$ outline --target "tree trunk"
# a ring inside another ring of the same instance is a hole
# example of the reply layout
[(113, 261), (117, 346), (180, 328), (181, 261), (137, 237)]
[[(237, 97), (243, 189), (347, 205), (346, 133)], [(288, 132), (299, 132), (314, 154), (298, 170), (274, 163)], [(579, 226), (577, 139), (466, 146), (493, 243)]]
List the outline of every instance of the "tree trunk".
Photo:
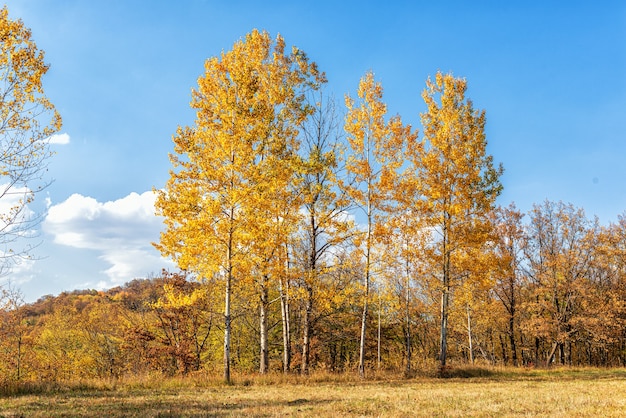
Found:
[(558, 342), (554, 342), (553, 346), (546, 360), (546, 366), (548, 366), (553, 362), (557, 348), (558, 348), (559, 344)]
[(283, 286), (283, 280), (280, 281), (280, 285), (279, 292), (280, 290), (281, 312), (282, 327), (283, 347), (283, 372), (286, 373), (290, 371), (291, 363), (291, 352), (290, 329), (289, 288), (289, 282), (286, 278)]
[(506, 339), (503, 334), (499, 333), (499, 337), (501, 348), (502, 356), (502, 360), (503, 364), (508, 364), (509, 362), (507, 349), (506, 344)]
[(440, 374), (444, 374), (446, 365), (447, 355), (447, 333), (449, 306), (450, 278), (450, 269), (451, 265), (450, 260), (450, 254), (448, 246), (449, 236), (450, 231), (448, 226), (450, 221), (451, 216), (445, 212), (444, 217), (443, 237), (442, 239), (443, 245), (442, 250), (443, 253), (442, 286), (441, 305), (440, 352), (439, 358)]
[(302, 353), (301, 374), (308, 374), (310, 365), (310, 360), (311, 326), (312, 302), (313, 295), (313, 291), (311, 286), (307, 286), (307, 290), (306, 297), (304, 314), (303, 319), (303, 336)]
[(301, 374), (308, 374), (310, 365), (311, 324), (311, 318), (313, 310), (313, 299), (314, 297), (313, 290), (317, 277), (317, 238), (318, 230), (315, 206), (312, 206), (309, 218), (310, 235), (308, 262), (308, 270), (305, 283), (306, 289), (306, 294), (305, 307), (303, 321), (303, 336), (302, 353)]
[(365, 375), (365, 351), (366, 329), (369, 302), (370, 280), (370, 257), (371, 245), (372, 223), (372, 215), (370, 189), (370, 185), (368, 185), (368, 205), (367, 210), (368, 220), (366, 242), (366, 254), (365, 277), (365, 292), (362, 314), (360, 339), (359, 354), (359, 374), (362, 379)]
[(442, 372), (446, 365), (447, 355), (447, 328), (448, 318), (449, 296), (449, 288), (445, 286), (441, 296), (441, 314), (440, 347), (440, 354), (439, 356), (440, 368)]
[(405, 373), (408, 377), (411, 372), (412, 350), (412, 339), (410, 325), (410, 317), (407, 309), (407, 314), (405, 318), (405, 340), (406, 362)]
[(411, 344), (411, 333), (410, 302), (410, 273), (409, 262), (407, 258), (406, 267), (406, 273), (405, 296), (405, 342), (406, 360), (406, 364), (405, 373), (407, 377), (410, 376), (411, 370), (412, 351)]
[(509, 281), (510, 304), (509, 311), (509, 321), (508, 326), (509, 340), (511, 348), (511, 357), (513, 366), (518, 367), (517, 348), (515, 338), (515, 317), (517, 309), (515, 287), (515, 281), (513, 277)]
[(269, 369), (269, 359), (268, 355), (269, 351), (268, 346), (268, 318), (269, 298), (267, 286), (267, 276), (263, 276), (262, 279), (260, 294), (260, 314), (259, 318), (260, 334), (260, 357), (259, 372), (263, 374), (267, 373)]
[(230, 366), (231, 332), (231, 298), (232, 276), (232, 254), (231, 250), (232, 246), (232, 234), (231, 234), (227, 251), (228, 268), (226, 280), (225, 298), (224, 319), (224, 379), (226, 383), (230, 384), (231, 380)]
[(467, 322), (468, 338), (469, 354), (469, 358), (470, 364), (474, 365), (473, 346), (472, 330), (471, 319), (471, 313), (470, 309), (469, 304), (466, 306), (467, 316)]
[[(365, 372), (365, 367), (364, 363), (365, 353), (366, 326), (368, 310), (368, 298), (366, 295), (362, 311), (361, 326), (360, 340), (359, 351), (359, 375), (364, 378)], [(366, 294), (369, 292), (366, 289)]]
[(230, 208), (229, 218), (231, 223), (228, 235), (228, 241), (226, 251), (226, 276), (225, 295), (224, 318), (224, 379), (227, 384), (231, 384), (231, 372), (230, 368), (231, 358), (231, 324), (232, 320), (231, 315), (231, 304), (233, 273), (233, 264), (234, 230), (233, 221), (235, 217), (235, 207)]
[(377, 338), (377, 368), (380, 369), (382, 357), (381, 359), (381, 301), (379, 296), (378, 313), (378, 317)]
[(509, 336), (509, 340), (511, 348), (511, 355), (513, 366), (518, 367), (517, 349), (516, 345), (515, 336), (514, 312), (513, 310), (509, 318), (509, 330), (508, 332)]
[(540, 339), (537, 337), (535, 337), (535, 343), (534, 358), (535, 366), (538, 366), (540, 361), (539, 351), (540, 347)]

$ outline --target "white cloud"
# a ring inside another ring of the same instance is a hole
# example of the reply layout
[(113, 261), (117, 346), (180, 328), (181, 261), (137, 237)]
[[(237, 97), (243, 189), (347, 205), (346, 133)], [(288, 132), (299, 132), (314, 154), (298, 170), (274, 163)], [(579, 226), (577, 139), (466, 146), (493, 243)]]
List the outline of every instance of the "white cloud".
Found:
[[(100, 202), (93, 198), (74, 193), (65, 201), (50, 207), (43, 226), (45, 232), (52, 235), (54, 243), (65, 246), (96, 251), (98, 258), (106, 262), (110, 267), (101, 272), (107, 276), (110, 285), (121, 284), (137, 277), (143, 277), (151, 273), (158, 273), (162, 267), (172, 268), (172, 263), (160, 257), (157, 251), (152, 247), (151, 243), (158, 240), (163, 220), (155, 215), (154, 206), (156, 195), (151, 191), (142, 194), (132, 193), (120, 200)], [(102, 288), (102, 283), (97, 284)]]
[(66, 145), (70, 143), (70, 137), (67, 133), (63, 133), (61, 134), (57, 134), (53, 135), (48, 138), (48, 142), (49, 144), (62, 145)]

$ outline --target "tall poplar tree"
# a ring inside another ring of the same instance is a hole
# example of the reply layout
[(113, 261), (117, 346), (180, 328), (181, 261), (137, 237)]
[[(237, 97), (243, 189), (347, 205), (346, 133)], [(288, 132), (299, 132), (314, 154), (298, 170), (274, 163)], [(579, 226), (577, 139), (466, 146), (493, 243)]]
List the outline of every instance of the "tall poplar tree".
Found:
[(254, 30), (243, 39), (235, 43), (232, 50), (207, 60), (204, 74), (198, 80), (198, 88), (192, 91), (191, 107), (197, 111), (195, 126), (179, 128), (173, 139), (176, 148), (170, 158), (174, 168), (164, 190), (159, 191), (156, 206), (158, 215), (164, 216), (166, 229), (156, 247), (166, 256), (172, 257), (182, 269), (192, 271), (202, 278), (220, 278), (224, 284), (224, 380), (230, 382), (231, 306), (234, 285), (240, 284), (255, 270), (249, 253), (253, 250), (274, 245), (263, 240), (275, 242), (274, 237), (255, 236), (255, 232), (269, 230), (258, 225), (275, 220), (260, 218), (259, 214), (268, 213), (267, 207), (281, 194), (276, 190), (289, 182), (276, 179), (276, 174), (290, 169), (287, 157), (295, 146), (298, 129), (309, 111), (305, 103), (304, 90), (317, 87), (323, 77), (303, 52), (294, 47), (290, 53), (285, 51), (285, 42), (280, 35), (273, 41), (268, 33)]
[(362, 211), (365, 218), (365, 227), (359, 247), (364, 259), (364, 268), (363, 277), (364, 291), (361, 324), (359, 358), (359, 375), (364, 376), (365, 343), (372, 274), (372, 251), (374, 243), (376, 227), (382, 225), (387, 212), (393, 207), (393, 194), (398, 178), (398, 170), (403, 162), (403, 150), (405, 142), (411, 134), (411, 127), (403, 125), (400, 116), (395, 116), (386, 121), (387, 108), (383, 100), (383, 89), (381, 83), (375, 81), (373, 72), (369, 72), (361, 79), (358, 90), (358, 102), (347, 95), (345, 100), (347, 111), (344, 128), (346, 132), (349, 146), (349, 154), (346, 160), (346, 170), (352, 178), (346, 188), (349, 196)]
[(439, 360), (442, 373), (446, 365), (448, 319), (451, 289), (455, 283), (466, 277), (468, 268), (462, 264), (468, 261), (467, 252), (480, 247), (488, 239), (489, 225), (489, 215), (502, 188), (499, 179), (503, 169), (494, 167), (492, 157), (486, 152), (485, 112), (475, 110), (471, 101), (465, 98), (467, 87), (466, 80), (438, 72), (433, 80), (429, 78), (422, 96), (427, 106), (427, 111), (421, 114), (423, 129), (423, 153), (416, 169), (419, 173), (418, 186), (423, 198), (417, 201), (425, 227), (433, 231), (434, 239), (430, 254), (434, 267), (433, 275), (437, 278), (441, 299), (440, 326), (440, 349)]
[(341, 168), (340, 151), (339, 146), (340, 128), (335, 109), (335, 102), (325, 97), (321, 91), (310, 99), (315, 105), (315, 110), (302, 129), (302, 165), (299, 175), (299, 188), (303, 203), (302, 239), (303, 255), (303, 272), (300, 282), (303, 292), (301, 373), (305, 374), (309, 371), (311, 340), (314, 333), (315, 315), (318, 299), (326, 297), (322, 283), (324, 270), (328, 270), (329, 266), (325, 262), (331, 249), (346, 241), (351, 229), (346, 217), (349, 202), (344, 193), (337, 186)]

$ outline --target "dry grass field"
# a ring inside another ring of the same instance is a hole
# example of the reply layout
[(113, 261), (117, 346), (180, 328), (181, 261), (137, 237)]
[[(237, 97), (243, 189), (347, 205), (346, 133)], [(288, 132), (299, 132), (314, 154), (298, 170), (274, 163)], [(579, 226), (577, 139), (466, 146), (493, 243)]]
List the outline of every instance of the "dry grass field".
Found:
[(239, 378), (231, 385), (224, 385), (214, 378), (195, 378), (162, 380), (148, 379), (135, 381), (48, 388), (37, 394), (27, 393), (0, 396), (0, 417), (234, 417), (241, 416), (274, 417), (279, 416), (351, 417), (372, 416), (391, 417), (542, 416), (564, 417), (607, 416), (626, 416), (626, 369), (566, 369), (546, 370), (466, 369), (458, 372), (456, 377), (445, 379), (422, 377), (400, 380), (379, 376), (363, 381), (352, 375), (318, 375), (307, 378), (274, 376)]

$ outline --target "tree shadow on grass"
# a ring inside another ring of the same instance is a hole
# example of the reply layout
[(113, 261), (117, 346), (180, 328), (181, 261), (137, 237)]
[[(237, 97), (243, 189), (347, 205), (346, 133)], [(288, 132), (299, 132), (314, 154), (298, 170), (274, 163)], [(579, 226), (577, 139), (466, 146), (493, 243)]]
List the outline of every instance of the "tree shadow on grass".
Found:
[(439, 370), (438, 377), (443, 378), (460, 378), (464, 379), (477, 378), (489, 378), (496, 377), (498, 373), (487, 368), (468, 366), (470, 367), (446, 367)]
[(93, 393), (86, 394), (74, 393), (60, 395), (38, 397), (38, 402), (23, 402), (0, 412), (0, 418), (73, 416), (88, 417), (197, 417), (262, 416), (312, 414), (318, 408), (336, 401), (332, 399), (312, 399), (300, 398), (289, 400), (277, 400), (269, 399), (257, 400), (213, 399), (204, 394), (192, 396), (187, 393), (178, 393), (174, 392), (165, 394), (105, 392)]
[(201, 402), (191, 405), (178, 405), (166, 411), (162, 411), (150, 416), (169, 417), (216, 417), (239, 416), (248, 416), (253, 415), (259, 417), (265, 416), (288, 415), (303, 413), (306, 411), (310, 414), (316, 409), (333, 402), (333, 399), (308, 399), (300, 398), (293, 400), (270, 400), (272, 399), (226, 403)]

